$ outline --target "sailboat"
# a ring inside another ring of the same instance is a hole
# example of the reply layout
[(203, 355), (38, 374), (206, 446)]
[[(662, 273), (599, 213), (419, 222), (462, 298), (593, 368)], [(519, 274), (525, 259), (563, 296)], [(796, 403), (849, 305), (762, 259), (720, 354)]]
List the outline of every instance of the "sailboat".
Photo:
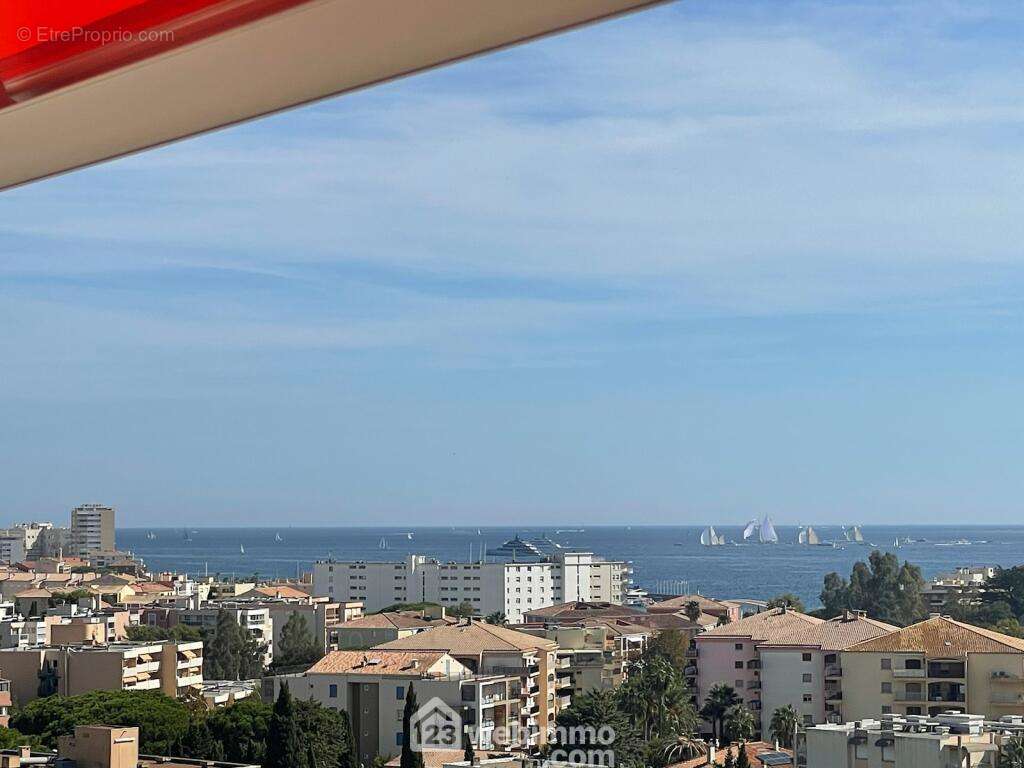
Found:
[(187, 528), (183, 532), (183, 539), (185, 543), (192, 543), (192, 537), (190, 532)]
[(245, 550), (244, 545), (240, 544), (240, 554), (244, 555), (245, 554), (246, 554)]
[(388, 544), (386, 538), (387, 537), (382, 537), (379, 542), (379, 548), (382, 549), (386, 549), (388, 548)]
[(846, 540), (855, 543), (864, 543), (863, 535), (859, 526), (854, 525), (849, 529), (845, 530), (844, 533)]
[(275, 537), (274, 541), (279, 543), (283, 541), (282, 537), (281, 537), (279, 532), (275, 532)]
[(743, 531), (742, 536), (744, 541), (748, 540), (757, 530), (759, 526), (757, 519), (753, 519), (747, 523)]
[(778, 543), (778, 535), (774, 528), (773, 524), (770, 517), (765, 516), (760, 525), (758, 532), (759, 542), (763, 544), (770, 544)]
[(710, 526), (701, 533), (700, 542), (703, 546), (720, 546), (725, 544), (725, 537), (721, 535), (717, 534), (713, 526)]
[(409, 532), (406, 535), (406, 536), (408, 540), (412, 540), (413, 538), (413, 533)]
[(811, 526), (801, 529), (798, 535), (798, 544), (813, 546), (816, 546), (821, 544), (820, 538)]
[(149, 531), (146, 536), (146, 540), (152, 541), (156, 539), (156, 535), (153, 531)]

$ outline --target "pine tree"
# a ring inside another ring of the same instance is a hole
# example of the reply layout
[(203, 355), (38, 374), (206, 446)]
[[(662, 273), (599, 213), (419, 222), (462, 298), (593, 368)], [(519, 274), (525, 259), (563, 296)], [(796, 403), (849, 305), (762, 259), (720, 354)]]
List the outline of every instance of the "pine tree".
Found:
[[(400, 768), (424, 768), (424, 764), (422, 752), (412, 750), (412, 718), (417, 710), (417, 702), (413, 684), (410, 683), (407, 691), (402, 721), (403, 731), (403, 739), (400, 762)], [(272, 766), (269, 768), (277, 768)]]
[(464, 755), (463, 759), (472, 766), (475, 762), (475, 755), (473, 745), (468, 732), (464, 734)]
[(294, 703), (286, 682), (282, 687), (274, 707), (267, 734), (267, 744), (265, 768), (308, 768), (305, 751), (303, 750), (295, 714)]
[(731, 747), (727, 747), (725, 751), (725, 757), (723, 765), (723, 768), (735, 768), (735, 762), (733, 754)]
[(292, 613), (281, 630), (280, 640), (275, 648), (274, 665), (278, 667), (286, 667), (313, 664), (321, 658), (316, 641), (309, 629), (306, 617), (299, 613)]

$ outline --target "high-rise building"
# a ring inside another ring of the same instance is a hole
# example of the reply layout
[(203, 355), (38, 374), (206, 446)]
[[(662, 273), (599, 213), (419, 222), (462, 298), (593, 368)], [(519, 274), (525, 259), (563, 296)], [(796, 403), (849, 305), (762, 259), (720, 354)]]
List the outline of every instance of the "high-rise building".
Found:
[(399, 603), (435, 603), (450, 609), (467, 602), (480, 617), (493, 612), (502, 612), (511, 623), (522, 622), (525, 612), (557, 604), (576, 601), (623, 603), (630, 583), (631, 566), (627, 562), (605, 560), (587, 552), (560, 552), (545, 560), (529, 562), (442, 562), (417, 554), (397, 562), (342, 562), (331, 560), (317, 561), (313, 573), (314, 594), (336, 601), (361, 600), (368, 613)]
[(71, 526), (72, 540), (79, 556), (87, 557), (93, 555), (115, 551), (115, 512), (113, 508), (98, 504), (84, 504), (73, 509), (71, 513)]

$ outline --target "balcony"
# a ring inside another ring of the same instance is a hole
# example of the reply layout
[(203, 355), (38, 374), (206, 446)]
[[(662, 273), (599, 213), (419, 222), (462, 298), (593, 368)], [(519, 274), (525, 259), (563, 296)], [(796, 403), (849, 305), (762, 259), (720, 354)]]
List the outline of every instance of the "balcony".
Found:
[(697, 667), (693, 665), (689, 665), (684, 668), (684, 676), (691, 677), (696, 676), (697, 672)]
[(925, 676), (925, 669), (901, 668), (898, 669), (893, 669), (892, 674), (894, 678), (900, 678), (904, 679), (909, 678), (914, 678), (923, 679)]
[(825, 677), (830, 678), (837, 678), (842, 676), (843, 670), (841, 666), (836, 664), (832, 664), (825, 667)]
[(991, 704), (1003, 706), (1020, 706), (1024, 705), (1024, 694), (1004, 693), (994, 692), (990, 696), (989, 700)]
[(569, 676), (559, 676), (557, 679), (557, 687), (561, 689), (562, 688), (572, 688), (573, 686), (572, 678)]
[(750, 670), (758, 670), (761, 668), (759, 659), (753, 659), (746, 662), (746, 668)]
[(925, 700), (924, 693), (920, 691), (897, 691), (894, 696), (894, 701), (901, 702), (921, 702)]
[(993, 683), (1019, 684), (1024, 683), (1024, 677), (1016, 673), (1010, 673), (1002, 671), (995, 671), (991, 673), (990, 678)]
[(842, 692), (840, 689), (825, 690), (825, 701), (841, 701), (843, 697)]
[(746, 688), (749, 690), (760, 690), (762, 686), (760, 679), (746, 682)]
[(685, 657), (694, 659), (698, 658), (698, 648), (694, 645), (689, 646), (685, 653)]
[(567, 707), (571, 705), (571, 696), (566, 695), (558, 696), (558, 702), (560, 707)]
[(928, 677), (936, 679), (963, 679), (965, 676), (965, 662), (928, 662)]

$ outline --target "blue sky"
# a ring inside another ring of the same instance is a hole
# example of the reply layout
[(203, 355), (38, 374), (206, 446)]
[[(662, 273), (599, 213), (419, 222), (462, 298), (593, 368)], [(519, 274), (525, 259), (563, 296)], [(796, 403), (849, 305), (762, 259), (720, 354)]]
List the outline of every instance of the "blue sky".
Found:
[(115, 503), (125, 525), (536, 522), (737, 523), (764, 512), (783, 522), (1018, 522), (1024, 487), (1022, 197), (1024, 149), (1024, 7), (1011, 2), (733, 2), (689, 0), (0, 195), (0, 516), (61, 518), (79, 500)]

